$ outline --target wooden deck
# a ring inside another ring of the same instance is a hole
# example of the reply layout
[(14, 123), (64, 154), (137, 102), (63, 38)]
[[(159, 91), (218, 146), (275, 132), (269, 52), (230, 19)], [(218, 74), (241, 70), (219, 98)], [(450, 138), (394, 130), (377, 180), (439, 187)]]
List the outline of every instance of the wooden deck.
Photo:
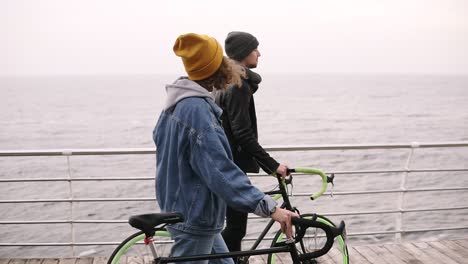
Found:
[[(355, 264), (398, 264), (402, 263), (415, 264), (443, 263), (444, 264), (468, 264), (468, 239), (464, 240), (449, 240), (429, 242), (416, 242), (397, 244), (367, 245), (363, 246), (349, 246), (350, 263)], [(0, 258), (0, 264), (106, 264), (108, 257), (86, 257), (84, 258), (46, 258), (14, 259)], [(258, 257), (252, 257), (250, 263), (255, 264), (266, 263), (266, 257), (256, 256)], [(278, 263), (292, 263), (288, 258)], [(327, 259), (319, 263), (330, 263)]]

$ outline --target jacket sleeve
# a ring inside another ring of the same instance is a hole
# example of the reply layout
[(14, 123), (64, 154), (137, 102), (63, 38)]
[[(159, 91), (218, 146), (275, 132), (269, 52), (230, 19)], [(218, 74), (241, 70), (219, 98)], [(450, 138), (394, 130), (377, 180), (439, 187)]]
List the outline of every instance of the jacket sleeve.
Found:
[(230, 148), (222, 127), (211, 126), (201, 133), (192, 135), (190, 142), (190, 164), (195, 173), (200, 176), (202, 180), (210, 190), (225, 201), (230, 206), (240, 211), (247, 212), (255, 212), (261, 201), (264, 200), (265, 194), (251, 184), (249, 179), (237, 166), (230, 158)]
[(224, 110), (228, 116), (235, 142), (246, 152), (253, 156), (262, 169), (269, 174), (274, 173), (280, 164), (268, 154), (259, 143), (255, 135), (251, 125), (251, 121), (249, 113), (250, 101), (252, 96), (250, 90), (245, 87), (239, 87), (235, 86), (230, 88), (225, 99), (225, 108)]

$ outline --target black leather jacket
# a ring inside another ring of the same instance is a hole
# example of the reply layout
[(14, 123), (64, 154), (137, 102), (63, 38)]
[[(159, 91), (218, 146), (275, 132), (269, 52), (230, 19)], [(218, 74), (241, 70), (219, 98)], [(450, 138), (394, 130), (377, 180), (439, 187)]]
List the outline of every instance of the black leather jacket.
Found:
[(268, 154), (258, 142), (257, 121), (253, 94), (257, 91), (261, 78), (258, 74), (247, 69), (247, 79), (244, 79), (242, 87), (232, 86), (225, 91), (218, 91), (214, 93), (216, 102), (223, 110), (222, 119), (225, 132), (227, 136), (233, 153), (234, 161), (244, 172), (259, 173), (259, 166), (268, 174), (274, 173), (280, 164)]

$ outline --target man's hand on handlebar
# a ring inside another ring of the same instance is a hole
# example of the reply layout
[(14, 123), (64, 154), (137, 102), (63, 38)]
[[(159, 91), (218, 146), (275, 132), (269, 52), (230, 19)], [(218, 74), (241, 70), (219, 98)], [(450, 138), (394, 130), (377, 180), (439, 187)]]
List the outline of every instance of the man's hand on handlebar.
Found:
[(276, 173), (281, 175), (283, 180), (285, 179), (285, 177), (289, 174), (288, 170), (288, 166), (284, 164), (280, 164), (277, 169), (276, 172)]

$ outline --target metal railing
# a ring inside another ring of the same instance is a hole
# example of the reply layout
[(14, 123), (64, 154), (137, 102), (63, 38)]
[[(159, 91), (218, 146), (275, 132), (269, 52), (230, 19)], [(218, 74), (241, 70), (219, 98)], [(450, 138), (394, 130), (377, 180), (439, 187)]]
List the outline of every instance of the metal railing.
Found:
[[(409, 189), (406, 185), (409, 173), (426, 172), (467, 172), (468, 168), (442, 168), (410, 169), (414, 156), (414, 150), (420, 148), (451, 148), (468, 147), (468, 141), (432, 143), (370, 144), (323, 145), (303, 146), (269, 146), (265, 150), (278, 152), (287, 151), (367, 150), (374, 149), (410, 149), (404, 169), (390, 170), (385, 169), (376, 170), (326, 171), (330, 174), (368, 174), (391, 173), (402, 173), (400, 187), (396, 189), (372, 190), (362, 190), (343, 192), (333, 192), (335, 196), (392, 193), (398, 194), (398, 208), (393, 210), (377, 210), (346, 212), (331, 212), (322, 214), (329, 216), (384, 214), (396, 214), (396, 221), (395, 230), (388, 231), (348, 233), (348, 236), (381, 235), (395, 234), (395, 241), (401, 241), (401, 234), (420, 232), (454, 230), (468, 230), (468, 226), (465, 222), (458, 226), (439, 228), (413, 229), (404, 229), (403, 220), (403, 213), (415, 212), (461, 210), (467, 210), (468, 206), (432, 207), (409, 209), (404, 208), (405, 195), (409, 193), (444, 191), (468, 191), (468, 186), (454, 187), (418, 188)], [(69, 203), (69, 219), (31, 220), (5, 221), (0, 219), (0, 224), (15, 224), (22, 225), (45, 224), (70, 224), (70, 242), (60, 243), (32, 243), (16, 242), (0, 243), (0, 246), (70, 246), (75, 256), (74, 246), (101, 245), (116, 245), (120, 242), (76, 242), (74, 224), (83, 223), (108, 223), (112, 224), (121, 223), (126, 223), (127, 219), (117, 220), (94, 220), (74, 219), (73, 204), (79, 202), (135, 201), (155, 201), (154, 197), (129, 198), (125, 197), (99, 198), (74, 198), (73, 193), (73, 187), (72, 182), (85, 181), (132, 181), (139, 180), (143, 181), (154, 180), (154, 177), (72, 177), (70, 161), (70, 157), (75, 156), (120, 155), (154, 155), (157, 151), (152, 148), (128, 148), (126, 149), (84, 149), (56, 150), (6, 150), (0, 151), (0, 157), (8, 158), (15, 157), (62, 156), (67, 159), (67, 177), (57, 178), (8, 178), (0, 179), (0, 183), (29, 182), (68, 182), (69, 197), (64, 199), (14, 199), (0, 200), (0, 204), (35, 203)], [(311, 193), (295, 193), (294, 196), (309, 196)], [(251, 177), (262, 176), (263, 175), (250, 175)], [(253, 240), (253, 238), (246, 238), (246, 240)]]

